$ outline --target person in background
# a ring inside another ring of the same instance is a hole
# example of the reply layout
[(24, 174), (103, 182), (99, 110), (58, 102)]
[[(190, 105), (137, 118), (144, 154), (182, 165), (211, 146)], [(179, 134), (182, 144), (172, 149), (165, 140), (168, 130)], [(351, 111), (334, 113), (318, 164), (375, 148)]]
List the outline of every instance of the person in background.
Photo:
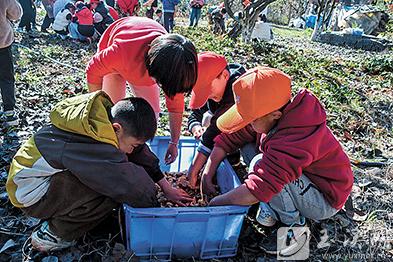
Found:
[(19, 2), (23, 10), (23, 14), (19, 23), (18, 27), (16, 31), (19, 32), (23, 32), (23, 30), (26, 30), (27, 33), (31, 33), (32, 27), (32, 22), (34, 18), (34, 2), (31, 0), (19, 0)]
[(79, 41), (91, 43), (92, 42), (92, 38), (95, 32), (95, 28), (93, 22), (93, 14), (87, 6), (81, 1), (80, 1), (76, 3), (76, 10), (75, 14), (72, 19), (72, 23), (69, 26), (70, 34), (72, 39), (79, 40)]
[(46, 9), (46, 14), (41, 26), (41, 32), (47, 33), (47, 30), (54, 21), (54, 14), (53, 7), (55, 0), (42, 0), (42, 4), (43, 4), (45, 11)]
[(136, 15), (140, 8), (139, 1), (140, 0), (117, 0), (117, 5), (121, 15), (123, 17)]
[(146, 13), (145, 14), (147, 18), (153, 19), (154, 15), (155, 11), (156, 12), (158, 5), (158, 0), (147, 0), (143, 5), (143, 7), (147, 7)]
[(164, 26), (163, 15), (163, 14), (161, 9), (157, 9), (156, 12), (157, 17), (156, 20), (160, 25)]
[(120, 17), (118, 12), (114, 7), (110, 6), (108, 6), (110, 16), (112, 17), (114, 21), (118, 20)]
[(90, 9), (95, 11), (93, 17), (94, 21), (94, 26), (100, 35), (105, 31), (108, 26), (114, 22), (114, 20), (110, 15), (108, 7), (105, 4), (102, 0), (90, 0)]
[[(216, 124), (217, 118), (225, 112), (230, 107), (235, 104), (232, 88), (233, 83), (247, 70), (241, 65), (233, 63), (228, 64), (224, 56), (211, 52), (203, 52), (198, 54), (198, 79), (192, 91), (189, 107), (193, 110), (188, 119), (188, 128), (195, 138), (201, 140), (199, 144), (191, 166), (189, 167), (188, 176), (191, 187), (195, 188), (197, 185), (198, 176), (206, 162), (214, 146), (214, 139), (221, 133)], [(232, 165), (240, 163), (240, 156), (239, 152), (234, 152), (228, 159)], [(203, 122), (210, 122), (206, 124)]]
[(18, 125), (18, 119), (14, 110), (16, 102), (15, 95), (15, 83), (12, 50), (12, 44), (14, 41), (13, 22), (21, 18), (22, 14), (22, 8), (17, 0), (1, 0), (0, 3), (0, 71), (0, 87), (3, 111), (0, 111), (0, 122), (2, 122), (3, 127), (9, 127)]
[(223, 7), (219, 7), (218, 9), (214, 10), (211, 14), (212, 20), (214, 24), (213, 25), (213, 33), (216, 34), (224, 34), (225, 32), (225, 19), (226, 9)]
[(76, 7), (71, 3), (67, 3), (63, 9), (56, 15), (52, 28), (56, 33), (60, 35), (60, 36), (63, 40), (66, 39), (66, 38), (69, 33), (69, 26), (72, 20), (74, 14), (76, 10)]
[(103, 34), (98, 45), (98, 51), (91, 59), (86, 68), (86, 74), (89, 91), (103, 90), (116, 102), (125, 97), (127, 81), (134, 95), (145, 98), (152, 106), (158, 117), (160, 110), (160, 88), (165, 95), (166, 104), (169, 114), (169, 123), (171, 138), (165, 158), (166, 163), (174, 162), (178, 154), (178, 146), (184, 109), (184, 94), (190, 92), (197, 79), (198, 61), (195, 47), (191, 41), (183, 36), (176, 34), (168, 34), (160, 24), (149, 18), (132, 16), (120, 19), (112, 24)]
[(105, 3), (109, 6), (113, 8), (115, 7), (115, 0), (105, 0)]
[(74, 3), (77, 1), (71, 0), (55, 0), (55, 1), (53, 5), (53, 13), (55, 18), (59, 12), (64, 9), (65, 5), (68, 3)]
[(179, 2), (179, 0), (160, 0), (162, 1), (164, 18), (164, 26), (168, 33), (170, 33), (173, 31), (174, 25), (174, 20), (175, 14), (177, 10), (177, 6)]
[(190, 15), (190, 22), (189, 26), (191, 27), (192, 26), (196, 27), (198, 24), (199, 20), (201, 16), (201, 10), (204, 4), (204, 0), (191, 0), (190, 3), (191, 10)]

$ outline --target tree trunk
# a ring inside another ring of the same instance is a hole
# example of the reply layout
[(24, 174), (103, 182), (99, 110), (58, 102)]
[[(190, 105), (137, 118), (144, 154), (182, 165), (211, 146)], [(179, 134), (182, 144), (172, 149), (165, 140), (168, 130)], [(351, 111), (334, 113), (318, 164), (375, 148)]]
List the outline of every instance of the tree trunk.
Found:
[[(242, 40), (248, 42), (249, 41), (257, 19), (259, 15), (268, 5), (277, 0), (258, 0), (251, 2), (248, 6), (244, 8), (243, 6), (239, 7), (240, 6), (235, 6), (233, 0), (224, 0), (225, 7), (229, 16), (240, 24)], [(240, 11), (242, 14), (242, 19), (236, 20), (235, 13)]]

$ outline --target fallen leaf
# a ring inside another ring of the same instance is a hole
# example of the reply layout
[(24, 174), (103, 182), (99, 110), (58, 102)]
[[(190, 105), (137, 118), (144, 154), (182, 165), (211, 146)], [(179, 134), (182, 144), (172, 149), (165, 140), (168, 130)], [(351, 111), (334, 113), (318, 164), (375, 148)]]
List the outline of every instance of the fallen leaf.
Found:
[(0, 254), (7, 250), (8, 249), (13, 247), (17, 245), (16, 244), (14, 241), (15, 240), (9, 239), (3, 246), (0, 251)]

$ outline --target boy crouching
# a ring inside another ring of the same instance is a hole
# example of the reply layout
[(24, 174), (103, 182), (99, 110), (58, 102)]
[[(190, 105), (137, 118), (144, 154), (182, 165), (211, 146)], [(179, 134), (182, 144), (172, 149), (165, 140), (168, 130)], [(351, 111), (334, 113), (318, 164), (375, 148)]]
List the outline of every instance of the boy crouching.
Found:
[[(291, 78), (279, 70), (265, 67), (258, 67), (248, 71), (233, 84), (233, 88), (236, 104), (217, 119), (217, 127), (224, 132), (215, 138), (215, 144), (202, 175), (201, 187), (203, 192), (208, 194), (214, 187), (212, 178), (219, 163), (229, 153), (241, 148), (246, 144), (253, 143), (255, 150), (249, 169), (249, 175), (244, 184), (222, 195), (216, 197), (211, 200), (210, 205), (250, 205), (260, 202), (259, 211), (257, 215), (257, 221), (264, 226), (272, 226), (278, 221), (289, 226), (304, 225), (304, 217), (317, 221), (329, 218), (336, 214), (344, 205), (351, 191), (354, 180), (349, 159), (343, 150), (340, 144), (326, 125), (326, 112), (316, 97), (307, 90), (301, 90), (296, 96), (291, 99)], [(278, 251), (276, 245), (277, 238), (271, 237), (270, 242), (262, 243), (261, 248), (272, 255)]]
[(12, 161), (6, 186), (12, 204), (22, 209), (25, 214), (45, 221), (32, 235), (32, 246), (41, 251), (51, 251), (66, 248), (76, 244), (75, 240), (97, 225), (111, 213), (112, 209), (124, 203), (134, 207), (152, 207), (157, 205), (155, 182), (166, 181), (159, 167), (158, 160), (144, 143), (155, 136), (157, 125), (154, 111), (147, 101), (141, 98), (126, 98), (114, 105), (103, 91), (96, 92), (67, 99), (59, 103), (50, 114), (50, 125), (42, 128), (27, 141), (19, 150)]

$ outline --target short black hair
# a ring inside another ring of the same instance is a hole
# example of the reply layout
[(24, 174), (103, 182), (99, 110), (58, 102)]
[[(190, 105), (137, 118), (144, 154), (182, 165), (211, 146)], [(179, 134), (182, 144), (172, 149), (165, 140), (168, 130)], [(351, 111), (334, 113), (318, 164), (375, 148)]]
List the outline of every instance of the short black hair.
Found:
[(222, 8), (221, 11), (222, 14), (226, 14), (227, 12), (225, 8)]
[(152, 107), (145, 99), (136, 97), (130, 97), (121, 100), (114, 105), (111, 109), (111, 122), (114, 123), (114, 122), (119, 123), (123, 127), (124, 131), (127, 136), (131, 136), (140, 140), (146, 141), (152, 139), (156, 133), (157, 127), (157, 122), (156, 118), (155, 113)]
[(185, 37), (178, 34), (166, 34), (156, 38), (151, 42), (150, 47), (145, 58), (146, 67), (150, 76), (156, 79), (157, 84), (160, 85), (166, 95), (171, 98), (180, 93), (190, 93), (197, 80), (198, 70), (198, 61), (196, 49), (192, 42)]
[(155, 13), (157, 14), (162, 13), (162, 10), (161, 9), (157, 9)]

